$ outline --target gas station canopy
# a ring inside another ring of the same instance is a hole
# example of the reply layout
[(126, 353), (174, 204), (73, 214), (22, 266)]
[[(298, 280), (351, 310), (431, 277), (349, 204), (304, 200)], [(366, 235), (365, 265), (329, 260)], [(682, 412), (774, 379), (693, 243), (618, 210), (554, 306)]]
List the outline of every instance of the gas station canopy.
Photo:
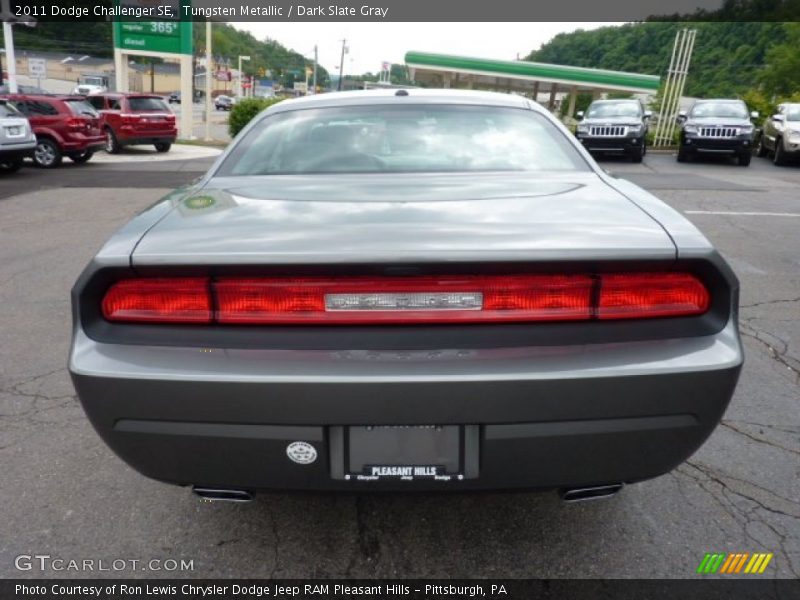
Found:
[(431, 86), (449, 88), (487, 89), (536, 95), (549, 92), (553, 97), (558, 92), (587, 92), (597, 94), (608, 91), (653, 94), (658, 90), (660, 81), (659, 76), (523, 61), (507, 61), (409, 51), (405, 56), (411, 79)]

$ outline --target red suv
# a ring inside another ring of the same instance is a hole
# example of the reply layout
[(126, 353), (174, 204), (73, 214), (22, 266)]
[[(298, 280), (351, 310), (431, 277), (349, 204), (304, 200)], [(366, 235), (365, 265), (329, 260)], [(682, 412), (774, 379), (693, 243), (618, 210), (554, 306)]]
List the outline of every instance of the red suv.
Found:
[(64, 156), (79, 164), (87, 163), (95, 152), (103, 148), (105, 139), (102, 132), (100, 115), (82, 96), (18, 94), (9, 94), (1, 96), (27, 117), (37, 139), (37, 144), (33, 154), (34, 162), (39, 166), (45, 168), (54, 168), (61, 164)]
[(120, 152), (123, 146), (132, 145), (153, 144), (158, 152), (168, 152), (177, 137), (176, 118), (161, 96), (133, 93), (104, 93), (87, 97), (88, 102), (103, 115), (103, 126), (106, 139), (106, 151), (113, 154)]

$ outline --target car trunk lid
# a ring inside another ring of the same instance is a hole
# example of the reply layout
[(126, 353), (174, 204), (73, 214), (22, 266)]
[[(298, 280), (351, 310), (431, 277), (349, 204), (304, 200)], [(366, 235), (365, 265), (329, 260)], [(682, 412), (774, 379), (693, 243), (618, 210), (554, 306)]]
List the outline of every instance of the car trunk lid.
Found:
[(133, 265), (313, 264), (362, 263), (541, 261), (580, 260), (675, 259), (676, 248), (660, 224), (594, 173), (574, 173), (550, 175), (494, 173), (282, 176), (220, 178), (212, 180), (206, 187), (172, 201), (175, 207), (141, 239), (132, 256)]

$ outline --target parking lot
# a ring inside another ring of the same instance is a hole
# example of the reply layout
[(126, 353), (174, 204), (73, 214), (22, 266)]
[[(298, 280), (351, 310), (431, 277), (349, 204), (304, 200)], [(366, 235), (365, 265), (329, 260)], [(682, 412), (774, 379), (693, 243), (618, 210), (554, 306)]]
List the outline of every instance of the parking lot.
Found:
[(145, 479), (117, 459), (92, 430), (74, 394), (65, 366), (71, 332), (69, 290), (85, 264), (113, 231), (172, 188), (195, 179), (212, 162), (214, 152), (186, 152), (179, 151), (166, 157), (137, 151), (138, 161), (98, 160), (82, 167), (69, 164), (51, 172), (28, 169), (0, 179), (0, 446), (4, 532), (0, 545), (1, 577), (91, 577), (97, 571), (16, 570), (15, 556), (40, 554), (70, 560), (126, 560), (125, 568), (98, 573), (103, 576), (142, 577), (177, 576), (172, 570), (142, 570), (149, 559), (191, 560), (192, 569), (178, 573), (186, 577), (537, 577), (665, 578), (693, 576), (705, 552), (772, 552), (775, 556), (763, 577), (800, 577), (800, 166), (779, 168), (757, 157), (747, 169), (724, 161), (677, 164), (673, 155), (649, 154), (642, 165), (608, 159), (601, 165), (614, 174), (631, 179), (686, 214), (724, 254), (741, 280), (741, 329), (747, 356), (740, 383), (722, 424), (693, 458), (668, 475), (628, 487), (611, 500), (564, 506), (555, 493), (362, 496), (262, 493), (250, 504), (202, 503), (186, 490)]

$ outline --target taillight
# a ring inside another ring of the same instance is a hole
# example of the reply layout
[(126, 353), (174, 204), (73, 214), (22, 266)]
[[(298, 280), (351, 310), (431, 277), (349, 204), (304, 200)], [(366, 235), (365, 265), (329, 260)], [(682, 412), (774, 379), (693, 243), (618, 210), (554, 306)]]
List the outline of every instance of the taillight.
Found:
[(141, 119), (138, 115), (128, 114), (121, 115), (121, 120), (122, 124), (126, 126), (130, 126), (135, 125), (140, 123)]
[(602, 275), (597, 315), (601, 319), (619, 319), (695, 315), (707, 312), (710, 302), (709, 292), (700, 280), (692, 274), (682, 273), (630, 273)]
[(589, 319), (592, 279), (584, 275), (512, 275), (508, 276), (451, 276), (408, 278), (363, 278), (247, 279), (224, 278), (212, 283), (217, 302), (217, 320), (221, 323), (321, 323), (340, 324), (480, 322), (567, 320)]
[(207, 278), (158, 278), (156, 279), (136, 279), (124, 280), (113, 284), (104, 297), (102, 304), (102, 311), (105, 318), (111, 321), (132, 322), (208, 323), (212, 322), (212, 307)]
[(66, 120), (66, 126), (69, 130), (74, 131), (82, 131), (86, 129), (88, 125), (88, 121), (86, 119), (75, 117)]
[(125, 280), (112, 285), (102, 302), (103, 315), (110, 321), (242, 324), (393, 324), (574, 321), (597, 319), (629, 319), (699, 315), (707, 311), (710, 304), (710, 293), (696, 276), (684, 273), (657, 273), (480, 275), (407, 277), (344, 277), (170, 278)]

